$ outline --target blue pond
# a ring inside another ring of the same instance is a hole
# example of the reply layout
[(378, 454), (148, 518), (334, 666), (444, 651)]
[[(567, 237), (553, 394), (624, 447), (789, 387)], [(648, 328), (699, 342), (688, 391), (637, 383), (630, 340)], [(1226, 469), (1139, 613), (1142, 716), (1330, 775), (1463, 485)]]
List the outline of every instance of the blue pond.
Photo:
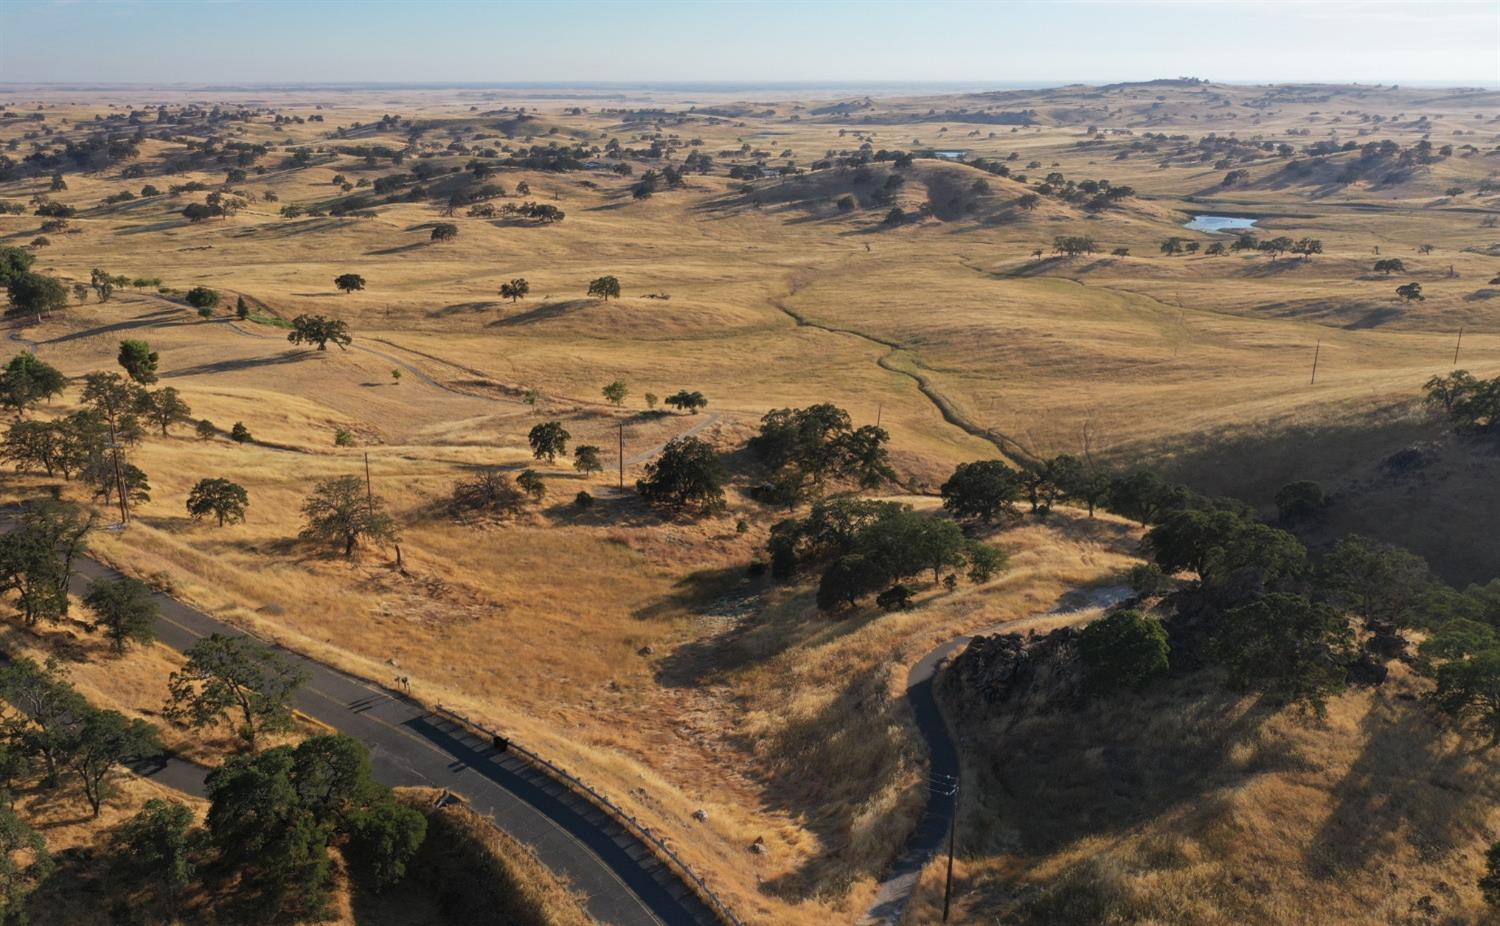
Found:
[(1231, 232), (1252, 229), (1258, 220), (1254, 218), (1229, 216), (1197, 215), (1183, 226), (1189, 230), (1206, 232)]

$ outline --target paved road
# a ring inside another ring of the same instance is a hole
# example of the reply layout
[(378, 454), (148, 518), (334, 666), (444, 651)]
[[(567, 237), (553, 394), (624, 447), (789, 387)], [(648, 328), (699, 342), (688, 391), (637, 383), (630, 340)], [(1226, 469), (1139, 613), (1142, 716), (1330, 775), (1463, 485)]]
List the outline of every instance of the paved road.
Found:
[[(366, 743), (377, 778), (389, 785), (443, 787), (466, 799), (479, 813), (491, 816), (499, 828), (533, 848), (542, 862), (586, 896), (588, 912), (600, 922), (622, 926), (695, 926), (720, 922), (697, 895), (623, 826), (537, 767), (511, 753), (500, 753), (489, 741), (395, 693), (278, 647), (281, 655), (305, 669), (310, 679), (295, 698), (295, 708), (317, 721)], [(159, 641), (181, 652), (209, 633), (240, 635), (241, 631), (165, 595), (156, 595), (162, 614), (157, 628)], [(172, 756), (137, 762), (140, 772), (179, 790), (201, 795), (207, 770)], [(79, 559), (69, 587), (80, 594), (90, 579), (118, 579), (121, 574), (94, 559)]]
[(933, 693), (940, 668), (949, 656), (966, 647), (975, 636), (1018, 632), (1059, 617), (1109, 606), (1132, 596), (1131, 590), (1120, 585), (1074, 591), (1063, 597), (1051, 611), (1025, 619), (1003, 623), (972, 634), (953, 637), (930, 651), (908, 671), (906, 694), (918, 728), (929, 751), (928, 799), (917, 825), (894, 864), (882, 880), (872, 905), (859, 920), (859, 926), (896, 926), (909, 903), (921, 872), (945, 843), (953, 817), (955, 797), (960, 771), (958, 751)]

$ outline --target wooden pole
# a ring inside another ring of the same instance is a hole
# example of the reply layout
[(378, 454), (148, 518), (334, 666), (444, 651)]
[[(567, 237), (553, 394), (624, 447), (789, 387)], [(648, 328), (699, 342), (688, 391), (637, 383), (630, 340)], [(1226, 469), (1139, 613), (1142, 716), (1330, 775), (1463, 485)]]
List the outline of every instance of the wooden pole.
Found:
[(118, 496), (122, 527), (128, 525), (129, 519), (128, 496), (127, 486), (123, 476), (119, 455), (119, 444), (116, 434), (114, 419), (111, 415), (109, 419), (112, 464)]
[(372, 515), (374, 511), (373, 500), (373, 492), (370, 467), (369, 463), (368, 452), (364, 452), (364, 464), (367, 483), (367, 504)]
[(1310, 385), (1314, 385), (1316, 382), (1316, 376), (1320, 354), (1321, 342), (1319, 339), (1315, 347), (1315, 356), (1311, 376)]
[(958, 785), (955, 780), (951, 794), (952, 802), (950, 812), (950, 834), (944, 896), (943, 916), (942, 920), (946, 923), (949, 918), (955, 849), (957, 818), (957, 805)]
[(623, 489), (624, 454), (623, 451), (623, 421), (619, 423), (618, 440), (618, 454), (619, 462), (618, 466), (619, 478), (619, 488)]
[(1461, 346), (1463, 332), (1464, 330), (1462, 325), (1459, 330), (1454, 354), (1453, 365), (1455, 369), (1457, 368)]

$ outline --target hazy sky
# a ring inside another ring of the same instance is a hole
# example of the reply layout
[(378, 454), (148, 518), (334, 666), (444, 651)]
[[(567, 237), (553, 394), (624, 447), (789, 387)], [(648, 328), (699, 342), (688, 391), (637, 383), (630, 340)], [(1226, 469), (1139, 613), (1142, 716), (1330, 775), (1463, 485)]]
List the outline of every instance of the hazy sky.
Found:
[(542, 2), (346, 0), (178, 0), (0, 0), (0, 82), (242, 83), (246, 82), (891, 81), (1041, 82), (1127, 80), (1182, 76), (1241, 81), (1329, 80), (1500, 85), (1500, 0), (1429, 0), (1425, 2), (1334, 2), (1330, 0), (991, 2), (987, 0), (758, 2), (587, 0)]

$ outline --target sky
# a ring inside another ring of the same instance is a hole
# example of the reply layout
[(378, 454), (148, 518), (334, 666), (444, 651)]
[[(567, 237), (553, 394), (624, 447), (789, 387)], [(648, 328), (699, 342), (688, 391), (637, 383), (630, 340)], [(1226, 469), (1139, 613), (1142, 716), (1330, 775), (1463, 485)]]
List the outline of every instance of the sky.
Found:
[(483, 0), (175, 0), (0, 0), (0, 82), (184, 84), (384, 83), (944, 82), (1009, 84), (1119, 81), (1185, 76), (1240, 82), (1325, 81), (1500, 86), (1500, 0), (1355, 1), (1351, 0), (1046, 0), (843, 0), (717, 0)]

